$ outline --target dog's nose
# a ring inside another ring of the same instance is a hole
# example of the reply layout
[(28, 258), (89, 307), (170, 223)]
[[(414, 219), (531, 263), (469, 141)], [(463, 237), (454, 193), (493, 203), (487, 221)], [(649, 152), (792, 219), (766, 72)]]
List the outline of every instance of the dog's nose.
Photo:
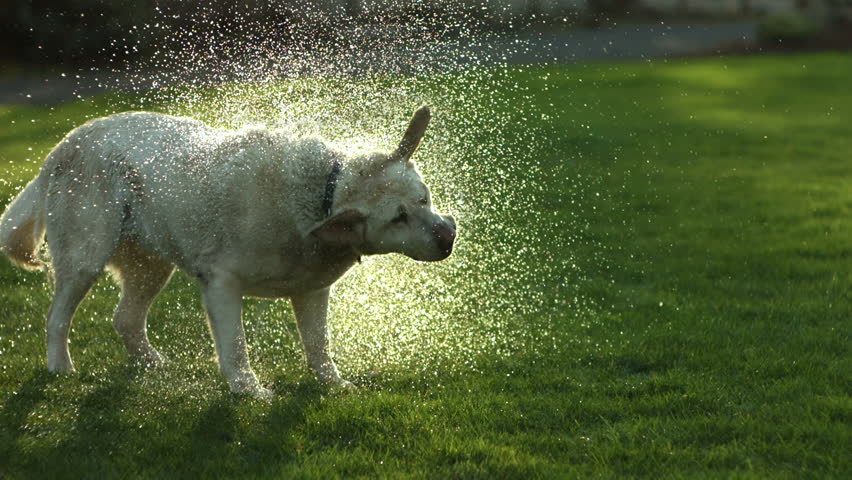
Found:
[(441, 217), (449, 226), (454, 233), (455, 235), (456, 225), (454, 218), (450, 215), (441, 215)]
[(433, 226), (432, 231), (439, 250), (447, 256), (452, 252), (453, 244), (456, 237), (456, 227), (454, 219), (450, 216), (443, 216), (443, 222), (437, 223)]

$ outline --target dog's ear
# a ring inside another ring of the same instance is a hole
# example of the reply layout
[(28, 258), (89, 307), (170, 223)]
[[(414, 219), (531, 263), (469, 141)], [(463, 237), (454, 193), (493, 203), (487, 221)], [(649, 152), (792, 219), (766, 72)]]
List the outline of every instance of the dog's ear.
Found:
[(395, 151), (391, 153), (388, 159), (390, 162), (397, 161), (405, 161), (409, 160), (416, 150), (424, 136), (427, 127), (431, 119), (431, 111), (429, 106), (421, 106), (414, 114), (401, 142)]
[(360, 212), (353, 209), (349, 209), (336, 214), (323, 221), (313, 228), (310, 233), (324, 242), (329, 244), (342, 246), (347, 245), (356, 245), (362, 242), (364, 237), (366, 217)]

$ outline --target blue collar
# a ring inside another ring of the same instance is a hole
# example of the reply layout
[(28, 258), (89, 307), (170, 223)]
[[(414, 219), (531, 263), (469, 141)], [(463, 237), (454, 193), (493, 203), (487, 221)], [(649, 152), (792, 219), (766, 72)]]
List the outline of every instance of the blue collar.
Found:
[(322, 211), (325, 218), (329, 218), (331, 214), (334, 195), (335, 192), (339, 174), (341, 169), (341, 164), (339, 160), (335, 159), (333, 163), (331, 172), (329, 173), (325, 187), (322, 205)]

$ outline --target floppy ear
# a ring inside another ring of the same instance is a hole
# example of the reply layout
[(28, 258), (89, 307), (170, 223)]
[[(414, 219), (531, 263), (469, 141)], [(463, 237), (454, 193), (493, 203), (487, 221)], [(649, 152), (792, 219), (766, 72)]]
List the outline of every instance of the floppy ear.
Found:
[(349, 209), (336, 214), (320, 223), (312, 229), (310, 233), (318, 238), (322, 241), (329, 244), (342, 246), (347, 245), (355, 245), (363, 241), (366, 217), (358, 211), (353, 209)]
[(389, 157), (388, 161), (405, 161), (411, 158), (419, 145), (424, 135), (431, 118), (430, 106), (421, 106), (414, 114), (401, 142), (397, 148)]

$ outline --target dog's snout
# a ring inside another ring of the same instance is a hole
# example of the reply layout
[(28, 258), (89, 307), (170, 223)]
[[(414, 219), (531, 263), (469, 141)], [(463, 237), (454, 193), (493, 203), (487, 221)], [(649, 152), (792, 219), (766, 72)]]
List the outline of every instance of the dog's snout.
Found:
[(456, 235), (456, 225), (454, 219), (450, 216), (442, 216), (443, 221), (435, 224), (432, 229), (433, 234), (439, 250), (448, 257), (451, 253)]

